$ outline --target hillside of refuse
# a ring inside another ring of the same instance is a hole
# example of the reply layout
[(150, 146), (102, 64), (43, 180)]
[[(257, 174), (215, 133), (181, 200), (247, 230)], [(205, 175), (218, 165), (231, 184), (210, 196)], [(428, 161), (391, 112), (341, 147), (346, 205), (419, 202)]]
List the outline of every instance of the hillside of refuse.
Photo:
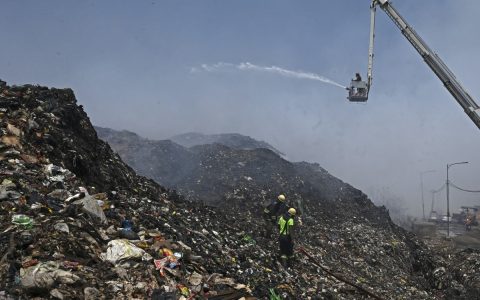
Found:
[[(438, 255), (412, 235), (393, 225), (385, 208), (376, 208), (362, 192), (334, 178), (318, 166), (277, 161), (278, 155), (270, 150), (239, 150), (216, 144), (197, 147), (204, 166), (228, 165), (228, 161), (244, 160), (251, 179), (221, 178), (220, 183), (234, 180), (237, 190), (219, 186), (219, 191), (231, 190), (224, 198), (240, 209), (231, 210), (204, 205), (205, 199), (190, 201), (150, 179), (138, 175), (104, 142), (99, 139), (88, 117), (70, 89), (53, 89), (34, 85), (10, 86), (1, 81), (0, 88), (1, 143), (0, 151), (0, 298), (9, 299), (121, 299), (273, 299), (362, 299), (462, 299), (475, 296), (479, 286), (478, 252), (466, 251), (447, 260), (446, 256)], [(286, 269), (277, 263), (278, 246), (274, 237), (265, 238), (262, 234), (264, 225), (257, 200), (269, 199), (280, 190), (300, 202), (304, 211), (305, 220), (298, 233), (295, 260), (291, 268)], [(253, 172), (262, 165), (276, 169), (277, 176), (267, 179)], [(208, 196), (214, 188), (205, 180), (202, 188)], [(295, 172), (311, 174), (309, 180), (299, 179)], [(212, 174), (205, 173), (206, 180), (216, 180)], [(176, 143), (170, 142), (168, 147), (177, 147)], [(220, 176), (230, 176), (228, 170)]]
[[(275, 198), (277, 191), (283, 191), (290, 199), (290, 204), (299, 210), (306, 225), (317, 229), (318, 219), (324, 222), (332, 220), (331, 226), (342, 226), (351, 221), (357, 221), (375, 224), (375, 228), (386, 226), (395, 231), (400, 230), (392, 224), (385, 208), (375, 207), (365, 194), (331, 175), (319, 165), (305, 162), (293, 163), (286, 160), (270, 149), (240, 146), (230, 143), (223, 143), (217, 139), (215, 144), (208, 139), (192, 138), (196, 143), (180, 145), (170, 140), (151, 140), (143, 138), (134, 133), (103, 128), (96, 128), (100, 138), (106, 140), (120, 155), (128, 163), (138, 172), (179, 191), (183, 195), (193, 201), (199, 201), (235, 211), (244, 210), (254, 214), (262, 209), (262, 205)], [(424, 286), (444, 284), (433, 278), (433, 272), (437, 278), (449, 278), (446, 273), (442, 273), (442, 269), (434, 268), (433, 252), (428, 253), (420, 246), (421, 251), (415, 253), (421, 253), (423, 268), (431, 269), (427, 273), (430, 283), (424, 282)], [(252, 140), (249, 136), (241, 140)], [(425, 281), (425, 277), (418, 279)], [(326, 231), (323, 227), (320, 231)], [(307, 234), (310, 241), (311, 236)]]
[[(150, 140), (128, 131), (117, 131), (110, 129), (96, 127), (99, 137), (104, 140), (138, 173), (152, 179), (161, 184), (178, 191), (185, 197), (191, 200), (199, 200), (215, 206), (234, 205), (247, 201), (253, 205), (261, 205), (275, 198), (280, 193), (284, 193), (298, 206), (302, 206), (305, 201), (320, 202), (329, 202), (329, 206), (336, 205), (346, 202), (350, 205), (361, 204), (353, 210), (378, 211), (378, 217), (385, 217), (384, 211), (380, 210), (371, 203), (362, 192), (343, 182), (318, 165), (306, 162), (294, 163), (286, 160), (276, 151), (262, 147), (266, 142), (250, 142), (247, 147), (245, 144), (226, 142), (216, 138), (216, 143), (211, 143), (211, 139), (202, 139), (198, 138), (187, 147), (170, 140)], [(251, 138), (236, 134), (236, 140), (255, 141)], [(192, 134), (181, 135), (184, 139)], [(205, 140), (205, 144), (198, 143)]]
[(173, 136), (169, 138), (169, 139), (178, 144), (188, 148), (199, 145), (214, 144), (221, 144), (227, 146), (231, 148), (247, 150), (262, 148), (268, 149), (279, 155), (285, 155), (274, 147), (268, 143), (264, 141), (259, 141), (248, 136), (243, 135), (235, 133), (223, 134), (204, 134), (196, 132), (191, 132)]

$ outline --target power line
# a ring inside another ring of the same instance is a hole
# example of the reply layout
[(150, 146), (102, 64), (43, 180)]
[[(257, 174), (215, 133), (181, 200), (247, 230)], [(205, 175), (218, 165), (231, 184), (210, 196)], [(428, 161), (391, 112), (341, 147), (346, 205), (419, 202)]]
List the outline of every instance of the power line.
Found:
[(455, 183), (450, 182), (450, 186), (451, 185), (455, 188), (462, 191), (466, 192), (475, 193), (480, 193), (480, 190), (472, 190), (461, 188), (454, 184)]
[(437, 193), (443, 191), (445, 189), (446, 185), (447, 184), (443, 184), (441, 188), (440, 186), (440, 188), (436, 190), (432, 190), (431, 192), (433, 193)]

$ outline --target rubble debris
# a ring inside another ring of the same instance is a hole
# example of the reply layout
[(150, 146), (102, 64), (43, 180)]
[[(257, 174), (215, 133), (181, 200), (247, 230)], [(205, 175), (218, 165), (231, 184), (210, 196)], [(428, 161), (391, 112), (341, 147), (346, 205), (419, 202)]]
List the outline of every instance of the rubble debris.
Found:
[(383, 300), (381, 299), (384, 299), (380, 297), (371, 292), (365, 288), (344, 278), (341, 276), (329, 270), (327, 267), (323, 266), (316, 261), (304, 248), (300, 248), (299, 251), (300, 252), (306, 255), (315, 265), (319, 267), (326, 273), (341, 281), (342, 281), (365, 293), (367, 295), (375, 299)]
[(59, 284), (61, 283), (66, 284), (73, 284), (77, 282), (80, 278), (76, 275), (68, 271), (61, 270), (59, 262), (48, 261), (28, 268), (20, 270), (21, 285), (24, 290), (28, 293), (37, 291), (39, 289), (51, 289), (56, 283)]
[(63, 222), (59, 222), (54, 225), (54, 229), (60, 232), (63, 232), (69, 234), (70, 231), (69, 230), (68, 224), (67, 224)]
[(140, 258), (143, 260), (151, 260), (152, 258), (150, 255), (127, 240), (121, 239), (117, 240), (113, 240), (108, 243), (108, 247), (106, 253), (101, 256), (101, 258), (114, 264), (119, 263), (125, 260)]
[(84, 290), (84, 294), (85, 300), (94, 300), (99, 299), (101, 294), (99, 290), (95, 288), (91, 287), (86, 287)]
[(81, 210), (85, 212), (95, 221), (97, 221), (101, 223), (106, 223), (107, 221), (106, 217), (101, 207), (97, 201), (96, 199), (89, 195), (86, 195), (84, 198), (77, 200), (72, 203), (72, 205), (77, 205), (81, 206)]

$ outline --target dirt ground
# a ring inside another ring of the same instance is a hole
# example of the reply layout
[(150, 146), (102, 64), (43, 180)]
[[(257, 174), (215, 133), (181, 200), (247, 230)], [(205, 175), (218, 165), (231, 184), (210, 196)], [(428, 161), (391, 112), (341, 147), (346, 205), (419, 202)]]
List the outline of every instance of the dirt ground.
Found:
[(480, 249), (480, 229), (477, 225), (477, 227), (472, 227), (472, 231), (464, 231), (462, 235), (458, 235), (452, 238), (452, 240), (454, 243), (456, 248), (460, 250), (461, 249), (471, 248), (474, 249)]

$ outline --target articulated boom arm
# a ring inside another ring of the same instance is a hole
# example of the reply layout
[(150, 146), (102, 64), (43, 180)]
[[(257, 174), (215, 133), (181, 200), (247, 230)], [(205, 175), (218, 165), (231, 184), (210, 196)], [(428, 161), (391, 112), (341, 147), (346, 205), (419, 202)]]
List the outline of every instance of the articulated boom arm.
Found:
[(372, 2), (371, 9), (370, 35), (369, 41), (368, 62), (367, 81), (362, 81), (359, 73), (356, 73), (356, 78), (352, 80), (351, 85), (347, 89), (349, 92), (347, 99), (352, 102), (367, 102), (370, 89), (372, 83), (372, 79), (373, 61), (374, 53), (373, 53), (375, 33), (375, 13), (376, 9), (375, 2)]
[(372, 4), (370, 8), (371, 10), (370, 30), (369, 43), (368, 60), (367, 81), (368, 90), (369, 90), (372, 84), (372, 75), (373, 65), (374, 49), (375, 27), (375, 17), (376, 7), (374, 2), (372, 2)]
[(435, 52), (434, 53), (415, 31), (395, 9), (388, 0), (372, 0), (372, 6), (379, 5), (382, 10), (388, 15), (397, 26), (401, 32), (413, 46), (422, 57), (427, 64), (442, 82), (447, 89), (461, 106), (474, 123), (480, 130), (480, 107), (462, 86), (455, 76)]

